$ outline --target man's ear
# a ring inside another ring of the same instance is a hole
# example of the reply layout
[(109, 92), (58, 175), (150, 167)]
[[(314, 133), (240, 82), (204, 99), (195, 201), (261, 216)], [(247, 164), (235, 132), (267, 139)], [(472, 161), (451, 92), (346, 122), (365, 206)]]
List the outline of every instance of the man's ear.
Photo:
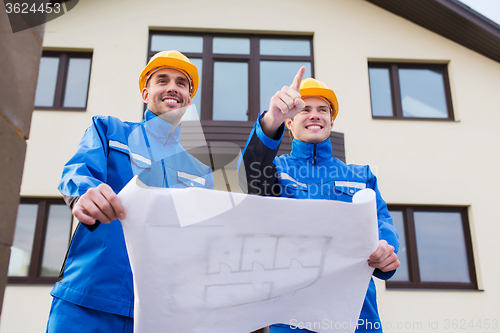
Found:
[(285, 125), (287, 126), (289, 135), (291, 141), (293, 141), (294, 137), (292, 130), (293, 120), (293, 118), (290, 118), (285, 120)]
[(145, 88), (147, 87), (143, 88), (141, 95), (144, 103), (148, 104), (149, 102), (149, 93), (147, 88)]

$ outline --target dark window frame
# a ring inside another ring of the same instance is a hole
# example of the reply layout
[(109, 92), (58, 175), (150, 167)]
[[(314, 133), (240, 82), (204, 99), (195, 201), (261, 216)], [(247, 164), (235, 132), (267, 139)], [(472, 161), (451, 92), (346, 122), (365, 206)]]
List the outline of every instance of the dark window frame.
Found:
[[(478, 290), (478, 286), (474, 259), (472, 242), (467, 207), (443, 206), (396, 205), (388, 205), (389, 211), (402, 211), (403, 215), (403, 221), (405, 228), (405, 235), (398, 235), (405, 238), (406, 242), (408, 266), (409, 281), (396, 281), (386, 280), (386, 286), (389, 289), (442, 289), (465, 290)], [(422, 282), (420, 279), (414, 217), (413, 213), (418, 211), (431, 212), (452, 212), (461, 214), (468, 265), (470, 282), (469, 283), (453, 282)]]
[[(54, 284), (58, 278), (57, 276), (41, 276), (42, 266), (43, 252), (45, 244), (46, 233), (48, 224), (49, 208), (51, 204), (61, 204), (66, 205), (62, 198), (20, 198), (20, 204), (37, 204), (38, 206), (33, 243), (30, 262), (28, 273), (28, 276), (8, 276), (8, 284)], [(71, 240), (72, 227), (68, 236), (68, 246)]]
[[(213, 89), (214, 67), (215, 61), (224, 61), (247, 62), (249, 71), (248, 76), (249, 80), (248, 89), (248, 121), (252, 122), (256, 121), (260, 112), (265, 111), (260, 109), (260, 61), (264, 60), (287, 61), (309, 61), (311, 64), (311, 74), (314, 78), (314, 68), (313, 35), (307, 35), (247, 34), (233, 33), (207, 33), (149, 30), (148, 50), (146, 62), (159, 51), (151, 51), (152, 35), (194, 36), (203, 37), (203, 52), (199, 53), (182, 52), (189, 58), (198, 58), (202, 59), (202, 90), (201, 103), (203, 107), (203, 113), (200, 109), (200, 120), (213, 120)], [(303, 40), (309, 41), (310, 45), (310, 56), (290, 56), (260, 55), (260, 39)], [(213, 54), (213, 37), (250, 38), (250, 54)]]
[[(88, 52), (80, 51), (74, 52), (70, 51), (66, 52), (54, 51), (42, 51), (42, 57), (59, 57), (59, 65), (54, 98), (53, 105), (49, 107), (43, 106), (34, 106), (35, 110), (69, 111), (86, 111), (88, 104), (88, 97), (90, 89), (90, 80), (92, 69), (93, 52)], [(88, 86), (85, 107), (77, 108), (79, 107), (64, 107), (63, 104), (69, 64), (69, 59), (71, 58), (91, 59), (90, 70), (87, 84)]]
[[(453, 105), (451, 95), (451, 91), (447, 64), (408, 63), (400, 62), (384, 62), (368, 61), (368, 70), (371, 68), (384, 68), (389, 70), (392, 102), (392, 116), (377, 116), (373, 115), (373, 106), (371, 103), (371, 95), (370, 98), (371, 110), (373, 119), (386, 119), (409, 120), (455, 121), (453, 109)], [(445, 96), (448, 113), (447, 118), (406, 117), (404, 118), (401, 101), (401, 97), (400, 82), (398, 72), (399, 68), (406, 69), (437, 69), (442, 70)]]

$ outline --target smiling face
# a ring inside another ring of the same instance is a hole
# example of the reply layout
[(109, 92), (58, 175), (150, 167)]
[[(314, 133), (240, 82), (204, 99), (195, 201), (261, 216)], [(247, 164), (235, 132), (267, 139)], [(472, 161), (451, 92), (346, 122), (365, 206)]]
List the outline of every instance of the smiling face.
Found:
[(168, 112), (176, 110), (191, 105), (191, 98), (189, 88), (189, 79), (181, 72), (170, 68), (167, 68), (156, 71), (151, 77), (142, 92), (143, 101), (148, 104), (148, 108), (155, 114), (159, 116)]
[(292, 119), (287, 119), (287, 126), (292, 133), (295, 139), (308, 143), (318, 143), (326, 140), (330, 135), (331, 130), (333, 126), (333, 122), (330, 110), (330, 105), (324, 99), (313, 97), (309, 97), (302, 99), (305, 101), (306, 105), (303, 110)]

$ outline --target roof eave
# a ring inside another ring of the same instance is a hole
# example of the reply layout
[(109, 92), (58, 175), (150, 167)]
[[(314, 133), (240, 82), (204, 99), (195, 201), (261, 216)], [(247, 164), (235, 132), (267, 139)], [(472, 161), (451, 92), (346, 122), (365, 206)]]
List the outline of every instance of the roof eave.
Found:
[(371, 3), (402, 17), (442, 36), (458, 43), (491, 59), (500, 62), (500, 26), (457, 0), (365, 0)]

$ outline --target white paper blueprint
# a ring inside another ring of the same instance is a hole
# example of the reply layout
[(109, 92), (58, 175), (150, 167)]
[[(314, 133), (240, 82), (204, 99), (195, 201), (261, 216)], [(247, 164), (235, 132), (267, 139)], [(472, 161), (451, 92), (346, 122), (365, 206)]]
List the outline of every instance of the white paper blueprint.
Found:
[(213, 333), (217, 332), (246, 333), (276, 323), (311, 325), (318, 332), (354, 332), (373, 269), (368, 266), (367, 259), (378, 246), (378, 234), (375, 195), (371, 189), (362, 190), (355, 194), (353, 203), (324, 200), (302, 200), (283, 198), (264, 197), (197, 188), (183, 189), (147, 188), (135, 178), (118, 194), (126, 211), (127, 217), (122, 223), (134, 279), (135, 303), (134, 332), (139, 333), (154, 332)]

